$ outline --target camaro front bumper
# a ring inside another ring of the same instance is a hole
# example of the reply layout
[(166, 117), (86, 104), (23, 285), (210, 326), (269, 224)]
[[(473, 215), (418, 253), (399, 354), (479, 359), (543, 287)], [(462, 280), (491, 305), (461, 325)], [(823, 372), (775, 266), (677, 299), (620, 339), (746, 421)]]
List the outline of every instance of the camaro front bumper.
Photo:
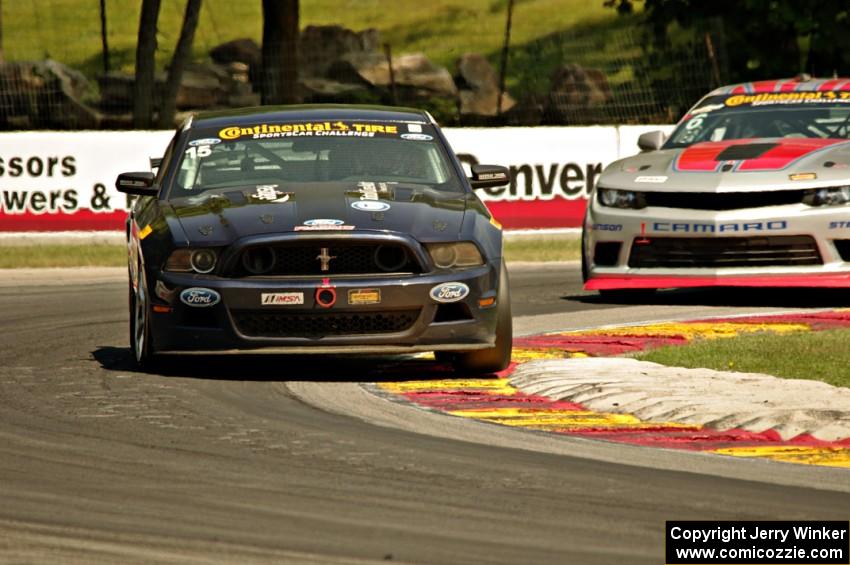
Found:
[[(152, 344), (157, 352), (239, 352), (252, 351), (272, 353), (393, 353), (442, 350), (459, 351), (487, 348), (494, 346), (497, 312), (498, 268), (489, 265), (456, 271), (387, 277), (353, 276), (333, 278), (272, 278), (252, 277), (237, 279), (164, 272), (149, 273), (151, 303)], [(432, 289), (448, 283), (461, 283), (470, 289), (462, 299), (440, 303), (432, 297)], [(221, 298), (215, 304), (206, 306), (188, 305), (180, 297), (184, 290), (197, 288), (212, 291)], [(263, 295), (285, 295), (288, 303), (264, 304)], [(318, 292), (333, 290), (320, 297)]]
[(650, 207), (638, 210), (605, 207), (592, 200), (585, 220), (583, 248), (587, 278), (585, 288), (589, 290), (729, 286), (768, 287), (850, 287), (850, 206), (814, 207), (801, 204), (719, 211)]

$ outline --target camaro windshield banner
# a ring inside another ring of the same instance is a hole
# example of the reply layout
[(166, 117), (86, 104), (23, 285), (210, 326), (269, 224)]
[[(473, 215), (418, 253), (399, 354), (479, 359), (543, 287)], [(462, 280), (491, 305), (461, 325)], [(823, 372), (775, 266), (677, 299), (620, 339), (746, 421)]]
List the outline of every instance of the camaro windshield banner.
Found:
[[(114, 189), (115, 179), (120, 172), (150, 170), (150, 159), (161, 157), (174, 132), (168, 131), (121, 131), (117, 132), (17, 132), (0, 134), (0, 232), (101, 231), (122, 231), (129, 198)], [(640, 133), (659, 128), (655, 126), (613, 127), (468, 128), (443, 130), (468, 173), (472, 164), (497, 164), (509, 167), (513, 178), (508, 186), (479, 190), (478, 194), (505, 229), (575, 228), (581, 225), (588, 194), (602, 170), (610, 162), (637, 152), (636, 140)], [(303, 129), (312, 135), (393, 136), (402, 132), (350, 124), (322, 124)], [(233, 139), (249, 136), (293, 136), (304, 132), (281, 126), (258, 126), (257, 131), (227, 130), (221, 137)]]

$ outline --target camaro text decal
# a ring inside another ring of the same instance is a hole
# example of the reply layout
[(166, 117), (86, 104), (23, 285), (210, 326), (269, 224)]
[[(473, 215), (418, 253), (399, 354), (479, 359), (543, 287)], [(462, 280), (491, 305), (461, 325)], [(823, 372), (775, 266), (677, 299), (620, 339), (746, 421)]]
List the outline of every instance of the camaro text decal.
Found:
[(747, 232), (774, 231), (787, 229), (787, 221), (780, 221), (757, 222), (739, 223), (724, 223), (720, 224), (696, 223), (653, 222), (652, 226), (652, 230), (658, 232), (702, 233)]

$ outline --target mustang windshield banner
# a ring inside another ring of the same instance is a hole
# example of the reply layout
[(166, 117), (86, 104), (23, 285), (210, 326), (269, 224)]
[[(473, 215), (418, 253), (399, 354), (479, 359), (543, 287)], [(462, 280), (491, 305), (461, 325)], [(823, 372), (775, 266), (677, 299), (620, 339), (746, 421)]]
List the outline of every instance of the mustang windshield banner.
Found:
[[(101, 231), (122, 231), (129, 199), (114, 189), (115, 179), (120, 172), (150, 170), (150, 159), (161, 157), (174, 132), (168, 131), (122, 131), (118, 132), (17, 132), (0, 134), (0, 232)], [(599, 127), (480, 128), (444, 129), (449, 142), (462, 161), (467, 172), (473, 163), (508, 165), (514, 178), (508, 186), (477, 191), (497, 220), (507, 229), (543, 229), (580, 227), (588, 195), (604, 166), (615, 160), (637, 152), (636, 140), (640, 133), (660, 128), (656, 126)], [(311, 135), (396, 135), (402, 132), (350, 124), (323, 124), (311, 128)], [(255, 131), (229, 131), (222, 137), (234, 139), (246, 136), (288, 136), (301, 133), (262, 125)]]

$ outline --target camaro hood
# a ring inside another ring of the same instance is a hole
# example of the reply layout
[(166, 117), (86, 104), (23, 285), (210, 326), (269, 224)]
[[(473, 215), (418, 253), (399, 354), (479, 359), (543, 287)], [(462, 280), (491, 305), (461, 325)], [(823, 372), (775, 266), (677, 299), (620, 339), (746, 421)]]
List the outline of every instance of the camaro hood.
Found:
[(289, 192), (285, 188), (273, 185), (209, 191), (197, 196), (170, 200), (171, 209), (191, 243), (228, 244), (241, 237), (296, 231), (317, 236), (326, 233), (339, 233), (353, 230), (408, 233), (421, 240), (456, 239), (460, 231), (467, 202), (466, 194), (441, 192), (419, 185), (408, 185), (376, 183), (374, 190), (364, 190), (357, 184), (314, 183)]
[(736, 192), (810, 188), (847, 184), (850, 173), (850, 140), (837, 139), (789, 138), (763, 138), (755, 139), (697, 143), (686, 148), (647, 152), (612, 163), (603, 173), (598, 182), (604, 187), (643, 191), (674, 192), (685, 190), (697, 192)]

